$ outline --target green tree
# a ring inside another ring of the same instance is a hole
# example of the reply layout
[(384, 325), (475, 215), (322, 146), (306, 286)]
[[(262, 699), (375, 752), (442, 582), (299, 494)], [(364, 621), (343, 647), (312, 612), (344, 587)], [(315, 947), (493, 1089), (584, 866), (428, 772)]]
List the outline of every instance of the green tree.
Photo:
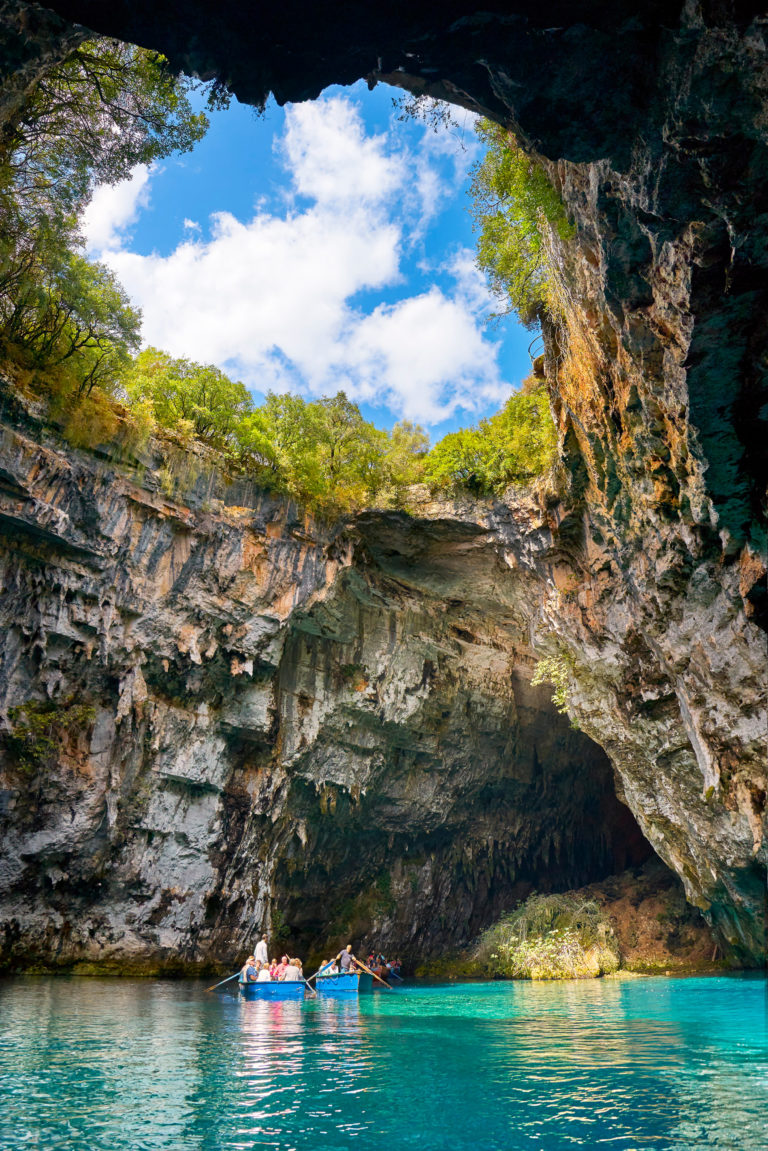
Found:
[(457, 486), (466, 488), (471, 491), (481, 492), (484, 488), (484, 470), (483, 465), (486, 442), (485, 421), (478, 427), (459, 430), (453, 433), (449, 433), (436, 443), (426, 458), (425, 465), (425, 478), (437, 487)]
[(298, 396), (269, 394), (262, 405), (243, 421), (236, 435), (244, 461), (250, 460), (269, 482), (289, 492), (298, 499), (316, 508), (350, 509), (370, 501), (383, 482), (387, 435), (363, 419), (358, 407), (342, 391), (333, 397), (324, 397), (317, 401), (307, 401)]
[(104, 37), (86, 40), (63, 61), (41, 77), (14, 119), (5, 125), (0, 143), (3, 194), (12, 198), (17, 211), (27, 223), (42, 216), (53, 218), (81, 210), (97, 183), (115, 183), (126, 178), (137, 164), (149, 164), (175, 152), (188, 152), (203, 136), (209, 123), (204, 112), (194, 112), (188, 97), (194, 88), (206, 87), (211, 107), (226, 104), (228, 96), (220, 88), (174, 74), (163, 55)]
[(155, 418), (160, 425), (171, 430), (185, 431), (188, 427), (197, 438), (214, 447), (223, 448), (235, 442), (240, 422), (252, 412), (253, 404), (249, 393), (242, 383), (232, 380), (216, 366), (196, 363), (186, 359), (175, 359), (157, 349), (149, 348), (139, 354), (123, 378), (123, 386), (131, 404), (151, 399)]
[(189, 98), (192, 89), (207, 86), (210, 106), (225, 104), (227, 97), (217, 87), (174, 75), (162, 55), (100, 37), (86, 41), (36, 82), (22, 108), (4, 125), (0, 137), (0, 343), (6, 355), (25, 366), (45, 371), (49, 387), (65, 391), (73, 385), (82, 397), (98, 385), (108, 390), (137, 345), (140, 317), (111, 273), (104, 267), (84, 260), (77, 220), (97, 183), (114, 183), (127, 177), (136, 164), (153, 162), (175, 151), (189, 151), (208, 128), (205, 113), (193, 111)]
[(241, 461), (247, 469), (254, 470), (270, 485), (287, 491), (297, 497), (312, 501), (321, 497), (328, 487), (328, 476), (323, 474), (318, 452), (319, 429), (315, 406), (297, 395), (268, 393), (263, 404), (239, 422), (235, 435)]
[(0, 268), (0, 285), (10, 282), (12, 291), (0, 291), (0, 336), (7, 350), (12, 347), (28, 366), (56, 370), (65, 365), (79, 395), (89, 394), (96, 385), (109, 385), (130, 360), (130, 351), (138, 347), (141, 313), (130, 304), (126, 294), (111, 271), (103, 265), (91, 262), (66, 247), (62, 237), (46, 226), (20, 264), (7, 263)]
[(512, 395), (501, 410), (475, 427), (448, 434), (434, 446), (425, 461), (425, 478), (437, 487), (463, 487), (478, 493), (501, 493), (509, 484), (525, 482), (545, 472), (554, 462), (557, 439), (546, 390), (543, 386), (528, 383), (518, 392)]
[(337, 493), (346, 492), (346, 498), (352, 502), (359, 502), (369, 493), (375, 493), (382, 481), (382, 462), (387, 438), (385, 433), (363, 418), (357, 405), (348, 399), (344, 392), (340, 391), (334, 397), (324, 397), (315, 403), (318, 425), (318, 443), (320, 459), (328, 474), (330, 488)]
[(557, 438), (546, 389), (543, 385), (523, 389), (510, 397), (501, 410), (488, 420), (488, 436), (483, 453), (483, 477), (486, 489), (499, 491), (512, 482), (524, 482), (545, 472), (554, 462)]
[(423, 478), (424, 462), (430, 443), (428, 435), (421, 426), (404, 419), (394, 425), (387, 439), (382, 464), (385, 483), (394, 489), (417, 483)]
[(505, 305), (505, 311), (514, 310), (526, 326), (534, 326), (552, 306), (552, 277), (547, 262), (546, 236), (549, 229), (563, 242), (575, 234), (559, 196), (540, 164), (521, 149), (507, 130), (495, 123), (481, 119), (476, 130), (486, 149), (483, 159), (474, 166), (470, 191), (475, 229), (477, 233), (477, 257), (479, 266), (488, 276), (492, 290)]

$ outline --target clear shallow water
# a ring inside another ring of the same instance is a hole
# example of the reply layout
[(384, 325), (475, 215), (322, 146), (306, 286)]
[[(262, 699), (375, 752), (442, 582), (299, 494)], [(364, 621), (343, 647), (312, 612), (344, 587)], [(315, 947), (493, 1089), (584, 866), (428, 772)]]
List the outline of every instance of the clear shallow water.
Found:
[(410, 986), (348, 1002), (246, 1003), (226, 994), (205, 994), (203, 984), (114, 980), (25, 978), (0, 982), (0, 1149), (33, 1148), (97, 1151), (276, 1149), (283, 1151), (342, 1151), (346, 1148), (513, 1151), (557, 1151), (574, 1148), (762, 1150), (768, 1146), (768, 1041), (765, 980), (755, 976), (708, 979), (646, 979), (541, 985), (522, 983)]

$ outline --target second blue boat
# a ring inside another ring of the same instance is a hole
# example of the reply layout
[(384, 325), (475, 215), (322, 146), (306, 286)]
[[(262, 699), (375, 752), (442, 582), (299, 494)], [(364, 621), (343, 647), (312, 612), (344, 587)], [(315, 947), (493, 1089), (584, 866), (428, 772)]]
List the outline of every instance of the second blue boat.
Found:
[(356, 973), (321, 974), (317, 976), (315, 987), (318, 993), (326, 995), (348, 995), (372, 992), (373, 979), (371, 975), (364, 972)]

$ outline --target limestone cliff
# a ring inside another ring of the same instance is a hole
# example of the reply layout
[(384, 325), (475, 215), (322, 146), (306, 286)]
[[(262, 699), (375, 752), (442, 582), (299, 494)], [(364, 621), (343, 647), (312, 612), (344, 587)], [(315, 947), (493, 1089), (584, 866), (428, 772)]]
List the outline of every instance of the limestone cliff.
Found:
[(536, 888), (585, 882), (644, 858), (649, 850), (628, 811), (616, 799), (610, 765), (601, 750), (554, 712), (546, 688), (530, 689), (531, 629), (539, 592), (530, 565), (547, 550), (549, 533), (533, 507), (482, 509), (499, 521), (483, 523), (467, 509), (427, 506), (423, 519), (374, 512), (333, 528), (307, 522), (288, 504), (203, 474), (183, 505), (160, 494), (154, 473), (107, 465), (7, 427), (1, 444), (3, 644), (0, 683), (3, 711), (30, 700), (89, 703), (95, 720), (30, 772), (16, 761), (10, 744), (3, 758), (2, 920), (6, 958), (137, 961), (222, 959), (268, 919), (271, 902), (303, 945), (354, 927), (400, 947), (428, 953), (451, 941), (467, 939), (511, 900)]
[[(8, 742), (3, 760), (2, 904), (6, 963), (89, 961), (144, 967), (223, 960), (264, 924), (286, 922), (302, 947), (352, 931), (421, 956), (470, 939), (500, 911), (531, 890), (579, 886), (645, 859), (650, 848), (615, 792), (615, 777), (652, 842), (675, 864), (682, 859), (688, 891), (748, 954), (757, 925), (757, 871), (749, 825), (704, 791), (690, 752), (670, 758), (659, 776), (658, 747), (686, 737), (679, 712), (650, 704), (642, 681), (628, 682), (621, 645), (599, 651), (576, 706), (610, 747), (617, 776), (601, 748), (555, 713), (547, 689), (529, 686), (537, 646), (545, 650), (553, 623), (569, 626), (555, 587), (563, 564), (556, 509), (523, 492), (512, 503), (432, 503), (425, 491), (419, 514), (371, 512), (332, 527), (306, 521), (288, 504), (200, 469), (183, 503), (158, 491), (156, 472), (64, 450), (32, 423), (26, 430), (6, 426), (0, 449), (3, 537), (2, 582), (3, 643), (0, 684), (3, 711), (30, 700), (92, 705), (94, 720), (33, 769), (19, 765)], [(602, 664), (613, 674), (613, 697), (591, 704)], [(625, 618), (615, 585), (604, 592), (614, 621)]]

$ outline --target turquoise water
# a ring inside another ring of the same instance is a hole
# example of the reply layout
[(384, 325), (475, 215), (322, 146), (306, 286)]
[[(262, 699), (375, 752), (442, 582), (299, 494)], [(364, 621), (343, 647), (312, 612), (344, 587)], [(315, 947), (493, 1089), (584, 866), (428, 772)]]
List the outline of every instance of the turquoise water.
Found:
[(544, 985), (501, 983), (405, 987), (347, 1002), (246, 1003), (226, 994), (206, 994), (202, 984), (117, 980), (24, 978), (0, 982), (0, 1148), (87, 1151), (274, 1149), (281, 1151), (464, 1149), (557, 1151), (576, 1148), (666, 1149), (715, 1148), (751, 1151), (768, 1147), (768, 1053), (765, 981), (760, 977), (633, 979)]

